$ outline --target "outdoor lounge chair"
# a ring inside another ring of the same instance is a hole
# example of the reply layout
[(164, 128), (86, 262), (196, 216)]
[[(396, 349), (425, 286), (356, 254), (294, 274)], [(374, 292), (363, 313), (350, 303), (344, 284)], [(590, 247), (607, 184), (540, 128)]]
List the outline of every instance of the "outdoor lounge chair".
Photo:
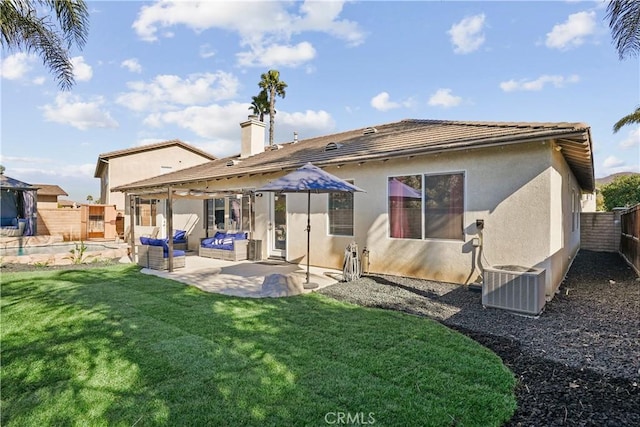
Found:
[[(151, 269), (162, 270), (168, 270), (168, 244), (166, 239), (153, 239), (144, 237), (140, 237), (140, 245), (137, 245), (138, 265)], [(185, 267), (186, 263), (186, 259), (185, 252), (181, 250), (173, 250), (173, 268), (178, 268)]]

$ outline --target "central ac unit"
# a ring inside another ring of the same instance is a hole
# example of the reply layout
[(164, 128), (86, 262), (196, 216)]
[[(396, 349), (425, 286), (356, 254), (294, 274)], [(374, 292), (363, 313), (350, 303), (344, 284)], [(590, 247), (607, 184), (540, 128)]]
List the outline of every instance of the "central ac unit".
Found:
[(531, 315), (537, 315), (541, 313), (546, 302), (545, 293), (545, 269), (531, 268), (509, 265), (505, 266), (493, 266), (485, 269), (483, 273), (482, 298), (482, 304), (487, 307), (494, 307)]

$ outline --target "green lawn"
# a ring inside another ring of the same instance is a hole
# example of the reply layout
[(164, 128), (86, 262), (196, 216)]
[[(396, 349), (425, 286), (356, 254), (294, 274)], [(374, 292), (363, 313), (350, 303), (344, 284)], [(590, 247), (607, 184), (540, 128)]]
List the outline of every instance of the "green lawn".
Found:
[(513, 375), (494, 354), (469, 339), (430, 320), (399, 313), (348, 305), (317, 294), (275, 299), (245, 299), (205, 293), (169, 280), (141, 274), (132, 265), (91, 269), (7, 274), (1, 275), (1, 425), (99, 425), (146, 426), (150, 425), (237, 426), (324, 426), (358, 422), (383, 426), (438, 425), (482, 426), (499, 425), (509, 419), (516, 406)]

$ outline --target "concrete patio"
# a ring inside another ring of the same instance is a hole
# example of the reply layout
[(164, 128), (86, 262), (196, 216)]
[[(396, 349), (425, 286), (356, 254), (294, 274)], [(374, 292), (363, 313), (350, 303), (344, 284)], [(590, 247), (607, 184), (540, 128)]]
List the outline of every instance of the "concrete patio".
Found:
[[(194, 286), (206, 292), (213, 292), (233, 296), (257, 298), (262, 297), (262, 285), (266, 276), (273, 274), (293, 275), (298, 276), (304, 285), (306, 278), (306, 266), (279, 261), (266, 260), (262, 261), (227, 261), (201, 257), (194, 255), (187, 255), (185, 267), (176, 269), (171, 273), (165, 270), (141, 269), (142, 273), (166, 278)], [(305, 289), (305, 294), (320, 289), (342, 280), (342, 271), (310, 266), (310, 283), (318, 285), (315, 289)]]

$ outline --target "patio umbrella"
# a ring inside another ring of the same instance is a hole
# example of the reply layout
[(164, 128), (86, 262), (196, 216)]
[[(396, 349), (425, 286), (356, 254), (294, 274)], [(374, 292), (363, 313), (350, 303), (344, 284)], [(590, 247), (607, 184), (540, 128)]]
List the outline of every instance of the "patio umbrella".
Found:
[(363, 192), (365, 191), (317, 167), (309, 163), (284, 176), (271, 182), (255, 191), (260, 192), (299, 193), (307, 193), (308, 197), (307, 206), (307, 258), (306, 287), (310, 288), (309, 277), (310, 237), (310, 201), (311, 193), (353, 192)]

